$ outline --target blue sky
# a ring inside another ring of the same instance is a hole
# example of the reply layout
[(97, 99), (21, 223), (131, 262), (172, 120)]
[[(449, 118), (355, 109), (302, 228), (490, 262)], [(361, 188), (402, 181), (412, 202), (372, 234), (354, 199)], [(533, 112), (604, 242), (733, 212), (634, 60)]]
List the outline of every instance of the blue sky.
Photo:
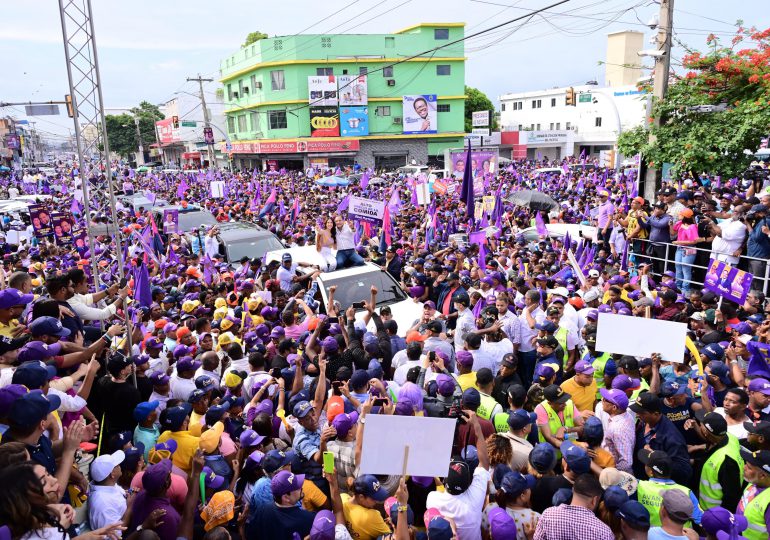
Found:
[[(322, 3), (310, 0), (279, 2), (232, 0), (227, 2), (156, 0), (94, 0), (93, 5), (105, 105), (109, 107), (130, 107), (142, 100), (159, 103), (169, 99), (178, 91), (197, 91), (197, 84), (184, 82), (186, 77), (198, 74), (217, 79), (220, 58), (237, 49), (248, 31), (259, 30), (274, 36), (301, 33), (377, 33), (393, 31), (418, 22), (467, 22), (466, 35), (549, 5), (553, 0), (332, 0)], [(651, 0), (571, 0), (543, 17), (536, 17), (525, 24), (515, 23), (487, 36), (466, 41), (466, 83), (484, 90), (494, 102), (502, 93), (578, 84), (594, 79), (603, 84), (604, 68), (597, 63), (604, 59), (607, 33), (626, 29), (643, 30), (649, 38), (653, 33), (644, 25), (660, 8)], [(0, 43), (4, 61), (0, 101), (61, 100), (68, 90), (58, 7), (52, 0), (32, 0), (4, 4)], [(738, 18), (763, 29), (770, 26), (770, 12), (767, 0), (676, 0), (675, 37), (693, 48), (704, 48), (707, 34), (714, 32), (729, 40)], [(67, 116), (35, 118), (39, 129), (60, 135), (73, 126)], [(23, 118), (23, 111), (6, 108), (0, 114)], [(683, 55), (680, 47), (673, 54), (674, 63)], [(217, 82), (207, 85), (206, 90), (214, 94)]]

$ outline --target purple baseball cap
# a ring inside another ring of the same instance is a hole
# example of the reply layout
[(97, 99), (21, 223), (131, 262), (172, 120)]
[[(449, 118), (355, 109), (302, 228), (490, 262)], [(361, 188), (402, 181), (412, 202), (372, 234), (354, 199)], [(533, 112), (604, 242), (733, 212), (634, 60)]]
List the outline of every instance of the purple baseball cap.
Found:
[(575, 372), (578, 373), (588, 375), (592, 375), (595, 370), (591, 362), (585, 360), (581, 360), (576, 363), (575, 368)]
[(624, 391), (631, 389), (635, 389), (640, 387), (640, 380), (638, 379), (632, 378), (625, 374), (620, 374), (615, 377), (612, 382), (612, 389), (618, 389)]
[(301, 489), (305, 476), (300, 474), (295, 474), (290, 471), (282, 470), (277, 473), (271, 480), (271, 489), (273, 496), (280, 496)]
[(461, 365), (465, 367), (472, 367), (474, 360), (473, 355), (469, 352), (464, 350), (456, 352), (456, 357), (458, 365)]
[(751, 380), (748, 386), (748, 391), (753, 392), (759, 392), (765, 395), (770, 395), (770, 383), (767, 379), (761, 378), (756, 378)]
[(507, 540), (517, 537), (517, 527), (513, 518), (502, 508), (496, 507), (489, 510), (488, 517), (490, 533), (492, 540)]
[(453, 395), (455, 388), (455, 381), (451, 376), (443, 374), (439, 374), (436, 379), (437, 389), (438, 394), (447, 397)]
[(142, 485), (144, 489), (151, 493), (157, 493), (164, 487), (172, 471), (172, 463), (170, 459), (162, 459), (159, 463), (150, 465), (146, 468), (142, 477)]
[(177, 372), (182, 371), (197, 370), (201, 366), (201, 362), (194, 360), (191, 356), (186, 356), (182, 358), (177, 362)]
[(359, 416), (357, 412), (353, 411), (354, 412), (337, 414), (332, 421), (332, 425), (336, 430), (338, 437), (345, 437), (356, 424)]
[(30, 341), (20, 349), (18, 353), (18, 360), (21, 362), (25, 362), (35, 360), (41, 360), (53, 357), (59, 355), (61, 351), (61, 346), (58, 342), (50, 345), (46, 344), (41, 341)]
[(623, 390), (615, 389), (609, 389), (601, 388), (600, 391), (602, 398), (616, 406), (620, 409), (623, 410), (627, 409), (629, 403), (629, 399)]

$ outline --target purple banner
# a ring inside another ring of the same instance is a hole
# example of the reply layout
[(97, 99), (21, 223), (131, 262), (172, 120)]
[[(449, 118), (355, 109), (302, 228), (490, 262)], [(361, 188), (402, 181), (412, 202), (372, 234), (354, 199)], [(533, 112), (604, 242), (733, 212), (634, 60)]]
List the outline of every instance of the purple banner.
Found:
[(456, 178), (462, 178), (465, 168), (471, 166), (472, 174), (474, 181), (474, 197), (480, 197), (484, 195), (484, 175), (488, 173), (494, 173), (497, 168), (497, 161), (498, 157), (496, 152), (488, 151), (471, 151), (471, 164), (466, 164), (467, 152), (463, 151), (454, 151), (450, 153), (451, 175)]
[(72, 235), (72, 230), (74, 221), (70, 215), (56, 212), (52, 214), (53, 230), (56, 241), (59, 245), (67, 244), (71, 244), (73, 240)]
[(174, 234), (178, 232), (179, 212), (177, 209), (172, 209), (170, 210), (164, 210), (163, 221), (163, 232), (166, 234)]
[(708, 269), (705, 277), (704, 288), (726, 299), (741, 305), (744, 303), (749, 292), (753, 276), (752, 274), (733, 267), (726, 263), (711, 258)]

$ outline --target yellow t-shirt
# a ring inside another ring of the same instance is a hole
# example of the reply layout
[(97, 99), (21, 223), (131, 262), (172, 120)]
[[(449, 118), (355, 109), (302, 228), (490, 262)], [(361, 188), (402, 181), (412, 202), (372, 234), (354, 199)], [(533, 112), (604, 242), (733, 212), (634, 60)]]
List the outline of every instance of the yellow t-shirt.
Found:
[(561, 388), (572, 396), (571, 398), (574, 404), (579, 411), (589, 410), (593, 412), (594, 408), (596, 394), (598, 390), (594, 379), (589, 386), (582, 386), (577, 383), (573, 377), (565, 381), (561, 384)]
[(342, 494), (343, 507), (347, 527), (353, 537), (359, 540), (374, 540), (380, 536), (392, 533), (390, 527), (386, 524), (379, 511), (375, 509), (368, 509), (354, 503), (348, 494)]
[(18, 321), (12, 318), (7, 325), (4, 323), (0, 322), (0, 336), (10, 338), (14, 338), (12, 331), (15, 328), (19, 325)]
[[(638, 217), (631, 216), (629, 213), (628, 219), (628, 223), (626, 233), (628, 235), (638, 227), (639, 223)], [(648, 231), (642, 227), (637, 235), (634, 239), (646, 239), (648, 236)], [(646, 213), (640, 210), (641, 211), (637, 211), (637, 215), (646, 221), (648, 217)]]
[(304, 509), (315, 512), (321, 510), (327, 503), (327, 497), (311, 480), (305, 480), (303, 483), (303, 495), (302, 504)]
[(199, 437), (192, 436), (189, 431), (181, 431), (175, 432), (165, 431), (158, 438), (159, 443), (172, 439), (177, 442), (177, 448), (172, 457), (173, 464), (187, 473), (191, 471), (191, 462), (193, 457), (199, 446)]
[(474, 388), (478, 389), (476, 382), (476, 372), (470, 372), (470, 373), (458, 375), (456, 378), (458, 383), (461, 387), (463, 391), (469, 388)]

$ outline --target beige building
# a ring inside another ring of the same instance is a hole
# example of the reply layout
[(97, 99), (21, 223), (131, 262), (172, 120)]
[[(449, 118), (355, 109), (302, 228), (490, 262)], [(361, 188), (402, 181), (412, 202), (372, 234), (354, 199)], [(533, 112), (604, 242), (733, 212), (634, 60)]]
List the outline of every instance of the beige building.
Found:
[(636, 31), (626, 30), (608, 34), (607, 41), (607, 48), (605, 68), (605, 82), (607, 87), (616, 87), (636, 84), (642, 75), (641, 67), (641, 59), (637, 53), (643, 49), (644, 33)]

